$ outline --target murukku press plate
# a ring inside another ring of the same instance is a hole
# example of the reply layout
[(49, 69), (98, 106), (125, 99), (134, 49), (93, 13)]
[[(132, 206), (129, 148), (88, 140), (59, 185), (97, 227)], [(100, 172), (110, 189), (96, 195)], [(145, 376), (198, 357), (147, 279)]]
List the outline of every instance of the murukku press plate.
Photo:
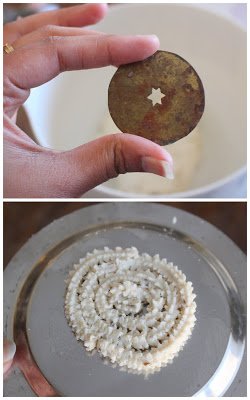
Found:
[(203, 86), (200, 78), (192, 66), (185, 60), (179, 56), (173, 53), (164, 51), (157, 51), (155, 54), (143, 61), (133, 63), (120, 66), (114, 75), (110, 83), (108, 93), (108, 103), (110, 114), (114, 122), (121, 131), (141, 136), (151, 140), (161, 145), (166, 145), (174, 142), (188, 135), (195, 127), (198, 123), (203, 113), (205, 104), (205, 98)]
[[(178, 209), (162, 205), (134, 203), (107, 203), (84, 208), (55, 221), (33, 236), (14, 257), (4, 272), (3, 288), (4, 310), (4, 335), (15, 340), (17, 349), (13, 367), (4, 382), (4, 395), (16, 397), (33, 396), (130, 396), (174, 397), (240, 395), (246, 384), (245, 326), (246, 278), (246, 257), (236, 245), (220, 231), (202, 219)], [(161, 258), (166, 258), (178, 266), (192, 283), (197, 297), (196, 323), (191, 337), (174, 361), (146, 379), (143, 375), (135, 375), (104, 362), (99, 354), (90, 355), (76, 339), (69, 326), (64, 314), (65, 280), (73, 265), (88, 252), (107, 246), (111, 248), (120, 246), (127, 247), (136, 246), (141, 253), (159, 254)]]

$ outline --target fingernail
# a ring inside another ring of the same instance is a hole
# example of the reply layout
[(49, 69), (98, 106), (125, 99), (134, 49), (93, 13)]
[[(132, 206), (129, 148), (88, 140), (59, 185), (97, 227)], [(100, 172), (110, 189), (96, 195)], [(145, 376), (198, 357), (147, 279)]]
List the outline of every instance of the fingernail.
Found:
[(159, 40), (158, 36), (154, 35), (156, 34), (153, 34), (149, 35), (136, 35), (137, 37), (146, 38), (151, 40), (157, 43), (158, 44), (159, 44)]
[(13, 341), (7, 340), (5, 338), (4, 342), (3, 357), (4, 364), (5, 363), (12, 360), (15, 354), (16, 350), (16, 345)]
[(168, 179), (173, 180), (174, 178), (173, 166), (172, 163), (163, 160), (159, 160), (151, 157), (143, 157), (142, 160), (142, 167), (145, 172), (152, 173), (159, 175)]
[(173, 180), (174, 179), (174, 175), (173, 166), (172, 164), (166, 161), (161, 161), (162, 165), (164, 169), (165, 175), (165, 177), (169, 179), (169, 180)]

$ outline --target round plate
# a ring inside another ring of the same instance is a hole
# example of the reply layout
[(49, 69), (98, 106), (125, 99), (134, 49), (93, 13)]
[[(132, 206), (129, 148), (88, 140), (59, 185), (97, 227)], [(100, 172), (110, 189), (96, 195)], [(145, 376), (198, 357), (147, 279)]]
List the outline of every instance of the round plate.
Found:
[(191, 132), (195, 127), (203, 114), (205, 102), (203, 85), (197, 73), (189, 63), (176, 54), (164, 51), (157, 51), (154, 55), (143, 61), (133, 63), (120, 66), (114, 75), (110, 83), (108, 93), (108, 102), (110, 114), (114, 122), (121, 131), (141, 136), (151, 140), (161, 145), (172, 143), (182, 138)]
[[(135, 203), (105, 203), (79, 210), (52, 223), (31, 238), (12, 260), (4, 272), (4, 333), (8, 338), (13, 336), (18, 348), (14, 366), (4, 384), (5, 396), (30, 396), (35, 394), (41, 396), (196, 396), (222, 396), (234, 381), (230, 390), (237, 396), (239, 383), (245, 379), (245, 370), (235, 377), (240, 366), (244, 351), (245, 337), (246, 261), (245, 255), (222, 233), (206, 222), (181, 210), (162, 205)], [(152, 255), (158, 253), (179, 267), (193, 284), (197, 306), (197, 321), (191, 337), (174, 362), (146, 379), (141, 375), (134, 375), (105, 364), (98, 354), (91, 356), (87, 353), (81, 343), (77, 342), (64, 316), (65, 279), (73, 265), (87, 252), (106, 246), (136, 246), (140, 252), (146, 252)]]

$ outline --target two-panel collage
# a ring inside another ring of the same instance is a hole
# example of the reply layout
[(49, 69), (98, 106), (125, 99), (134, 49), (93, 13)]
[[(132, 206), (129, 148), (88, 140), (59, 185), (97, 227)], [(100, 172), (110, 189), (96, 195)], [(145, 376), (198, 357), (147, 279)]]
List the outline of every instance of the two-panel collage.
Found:
[(148, 3), (17, 3), (5, 2), (3, 6), (3, 258), (3, 397), (111, 397), (167, 397), (247, 397), (247, 92), (247, 3)]

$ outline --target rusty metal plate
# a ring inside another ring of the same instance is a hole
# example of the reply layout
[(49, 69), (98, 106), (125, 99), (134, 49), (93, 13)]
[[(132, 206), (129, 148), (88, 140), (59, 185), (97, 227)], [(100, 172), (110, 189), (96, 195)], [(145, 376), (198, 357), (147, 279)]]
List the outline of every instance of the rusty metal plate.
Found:
[(114, 75), (110, 83), (108, 93), (108, 103), (111, 116), (118, 128), (123, 132), (129, 133), (141, 136), (151, 140), (161, 145), (165, 145), (177, 141), (190, 133), (195, 127), (199, 121), (204, 111), (205, 101), (204, 91), (202, 83), (197, 73), (189, 63), (176, 54), (164, 51), (157, 51), (154, 55), (143, 61), (133, 63), (120, 66)]

